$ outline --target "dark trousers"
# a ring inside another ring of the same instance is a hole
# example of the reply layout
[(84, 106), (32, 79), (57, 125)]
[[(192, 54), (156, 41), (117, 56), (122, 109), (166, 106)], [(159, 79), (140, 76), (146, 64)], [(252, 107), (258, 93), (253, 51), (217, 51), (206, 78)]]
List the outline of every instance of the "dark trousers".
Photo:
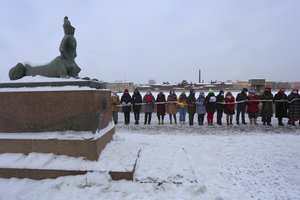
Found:
[(158, 115), (158, 117), (157, 115), (159, 122), (161, 118), (162, 122), (164, 121), (164, 115)]
[(239, 120), (241, 114), (242, 122), (243, 123), (245, 123), (245, 113), (246, 109), (244, 108), (237, 108), (236, 118), (236, 122), (239, 123)]
[(151, 122), (152, 112), (145, 112), (145, 119), (144, 124), (147, 124), (147, 121), (149, 125)]
[(126, 126), (128, 123), (129, 125), (130, 119), (130, 112), (124, 112), (124, 117)]
[(205, 114), (199, 114), (198, 117), (198, 123), (199, 125), (203, 125), (204, 119)]
[(283, 118), (282, 117), (278, 117), (278, 125), (283, 125), (282, 120)]
[(135, 110), (134, 113), (134, 117), (136, 122), (138, 122), (140, 117), (140, 111), (139, 110)]
[[(173, 114), (173, 116), (175, 124), (177, 123), (177, 121), (176, 114)], [(169, 114), (170, 123), (172, 124), (172, 114)]]
[(219, 125), (223, 124), (222, 123), (223, 109), (217, 109), (217, 124)]
[(194, 123), (194, 114), (189, 114), (189, 125), (191, 125), (191, 127)]
[(262, 117), (262, 121), (265, 125), (266, 122), (268, 125), (271, 123), (271, 117)]

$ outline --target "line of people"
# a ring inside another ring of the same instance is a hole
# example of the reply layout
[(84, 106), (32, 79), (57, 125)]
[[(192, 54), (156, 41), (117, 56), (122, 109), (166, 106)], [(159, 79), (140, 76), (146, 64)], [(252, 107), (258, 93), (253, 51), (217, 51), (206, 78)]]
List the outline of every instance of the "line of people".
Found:
[(188, 97), (184, 91), (177, 97), (176, 93), (172, 89), (166, 99), (165, 95), (161, 90), (155, 98), (149, 89), (143, 98), (137, 88), (135, 89), (133, 95), (130, 95), (128, 90), (126, 88), (120, 100), (116, 92), (112, 94), (112, 112), (113, 120), (117, 125), (118, 121), (118, 116), (119, 106), (122, 106), (122, 110), (124, 114), (125, 125), (130, 123), (130, 113), (133, 109), (135, 124), (139, 124), (142, 105), (144, 106), (144, 114), (145, 112), (144, 124), (151, 124), (151, 120), (154, 109), (154, 105), (156, 105), (156, 111), (158, 120), (158, 124), (164, 124), (164, 116), (168, 113), (170, 124), (174, 123), (177, 124), (177, 114), (179, 111), (179, 122), (185, 125), (186, 119), (186, 113), (188, 113), (188, 121), (190, 126), (194, 125), (194, 117), (196, 113), (198, 117), (198, 124), (203, 125), (204, 123), (205, 115), (207, 115), (207, 124), (212, 126), (215, 112), (217, 116), (217, 124), (222, 125), (223, 112), (226, 116), (227, 125), (233, 125), (233, 115), (235, 115), (236, 123), (239, 126), (241, 118), (241, 124), (247, 124), (245, 115), (248, 113), (249, 121), (251, 125), (257, 125), (257, 118), (261, 115), (263, 124), (271, 126), (271, 120), (273, 116), (273, 105), (275, 105), (275, 116), (278, 120), (278, 126), (284, 126), (282, 119), (285, 118), (289, 118), (288, 124), (293, 125), (300, 119), (300, 99), (299, 90), (295, 88), (289, 95), (285, 95), (285, 90), (281, 89), (273, 96), (270, 87), (266, 87), (262, 95), (259, 95), (253, 90), (248, 91), (248, 88), (243, 88), (241, 92), (235, 98), (229, 90), (224, 96), (224, 91), (221, 89), (216, 97), (213, 90), (210, 88), (206, 97), (204, 92), (200, 92), (199, 96), (195, 98), (195, 91), (191, 88)]

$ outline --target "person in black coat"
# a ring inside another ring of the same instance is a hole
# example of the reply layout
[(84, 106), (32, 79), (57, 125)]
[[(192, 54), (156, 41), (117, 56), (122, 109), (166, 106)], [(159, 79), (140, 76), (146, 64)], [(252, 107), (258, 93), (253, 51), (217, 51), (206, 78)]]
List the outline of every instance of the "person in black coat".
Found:
[(239, 124), (240, 115), (241, 113), (242, 123), (243, 124), (248, 124), (245, 121), (245, 115), (247, 103), (248, 96), (247, 95), (248, 90), (247, 88), (243, 88), (241, 92), (242, 93), (238, 93), (236, 98), (237, 106), (236, 120), (236, 124)]
[(195, 101), (196, 103), (195, 92), (193, 88), (192, 90), (191, 88), (190, 93), (188, 97), (188, 111), (187, 111), (189, 115), (189, 124), (191, 127), (194, 123), (194, 116), (196, 112), (196, 106)]
[(289, 95), (288, 94), (289, 106), (289, 113), (288, 111), (289, 116), (289, 120), (291, 125), (295, 125), (295, 122), (300, 119), (300, 94), (298, 92), (300, 91), (296, 88), (295, 87)]
[(267, 124), (267, 125), (271, 126), (271, 119), (273, 115), (273, 94), (271, 93), (271, 89), (270, 87), (266, 87), (263, 94), (261, 95), (260, 99), (262, 100), (262, 104), (261, 113), (263, 125)]
[(278, 125), (280, 126), (284, 126), (283, 122), (282, 124), (282, 119), (285, 117), (287, 117), (288, 102), (288, 98), (286, 94), (285, 93), (285, 89), (281, 88), (278, 92), (279, 93), (275, 94), (273, 101), (274, 101), (276, 108), (275, 117), (278, 118)]
[(216, 98), (217, 104), (216, 103), (217, 117), (217, 123), (218, 125), (222, 125), (222, 117), (224, 109), (224, 91), (222, 90), (220, 90), (219, 93)]
[(135, 120), (135, 124), (139, 124), (140, 114), (142, 99), (142, 97), (139, 91), (137, 90), (139, 89), (135, 89), (133, 94), (132, 97), (132, 104), (134, 115)]
[(161, 125), (159, 124), (164, 124), (164, 118), (166, 111), (166, 100), (165, 95), (161, 90), (157, 96), (156, 100), (157, 106), (157, 110), (158, 124)]
[(206, 97), (205, 101), (207, 116), (208, 125), (213, 125), (213, 116), (216, 110), (216, 95), (215, 97), (214, 93), (212, 89), (209, 89), (208, 94)]
[(123, 94), (121, 98), (122, 111), (124, 112), (124, 116), (125, 124), (128, 125), (130, 121), (130, 115), (131, 107), (131, 103), (132, 99), (130, 94), (129, 93), (128, 89), (125, 89)]

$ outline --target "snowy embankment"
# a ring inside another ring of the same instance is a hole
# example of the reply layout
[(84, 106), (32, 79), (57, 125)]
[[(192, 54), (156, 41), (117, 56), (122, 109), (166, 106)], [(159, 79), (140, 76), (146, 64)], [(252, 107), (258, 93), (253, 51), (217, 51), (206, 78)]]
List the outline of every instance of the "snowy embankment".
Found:
[[(114, 139), (101, 154), (97, 167), (100, 171), (78, 176), (61, 177), (53, 180), (49, 179), (40, 181), (25, 179), (0, 179), (0, 199), (6, 200), (15, 199), (32, 199), (44, 200), (67, 199), (120, 199), (124, 200), (135, 199), (185, 199), (230, 200), (265, 199), (296, 200), (300, 198), (300, 127), (279, 127), (275, 125), (273, 127), (244, 125), (238, 126), (206, 126), (171, 125), (167, 124), (158, 126), (155, 120), (151, 125), (123, 125), (122, 119), (116, 129)], [(112, 181), (106, 170), (113, 168), (124, 167), (135, 160), (139, 149), (141, 150), (137, 163), (134, 181)]]

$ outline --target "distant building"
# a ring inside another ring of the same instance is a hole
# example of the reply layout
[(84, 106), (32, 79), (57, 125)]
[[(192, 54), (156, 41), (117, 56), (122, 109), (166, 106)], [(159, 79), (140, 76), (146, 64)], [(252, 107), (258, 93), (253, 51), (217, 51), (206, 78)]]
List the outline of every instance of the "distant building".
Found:
[(231, 89), (237, 90), (241, 90), (243, 88), (248, 88), (249, 86), (249, 81), (235, 81), (237, 82), (233, 83), (233, 88)]
[(296, 88), (300, 88), (300, 82), (290, 82), (290, 89)]
[(249, 82), (250, 88), (252, 90), (254, 90), (260, 93), (265, 89), (266, 84), (266, 80), (264, 79), (251, 79), (247, 82)]

